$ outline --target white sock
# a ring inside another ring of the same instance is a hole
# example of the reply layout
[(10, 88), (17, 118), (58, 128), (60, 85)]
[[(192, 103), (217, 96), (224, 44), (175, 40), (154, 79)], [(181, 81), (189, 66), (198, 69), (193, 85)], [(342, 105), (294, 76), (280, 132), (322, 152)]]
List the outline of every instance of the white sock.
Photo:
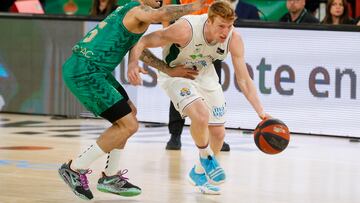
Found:
[(199, 148), (199, 153), (201, 158), (207, 158), (209, 154), (211, 156), (214, 154), (211, 149), (209, 145), (205, 148)]
[(195, 173), (200, 174), (201, 174), (205, 173), (204, 169), (201, 164), (199, 160), (198, 159), (195, 163)]
[(73, 161), (71, 165), (71, 168), (74, 169), (88, 169), (91, 163), (97, 159), (105, 154), (97, 144), (98, 143), (96, 143), (92, 145), (75, 159)]
[(120, 149), (113, 149), (108, 155), (105, 170), (104, 172), (106, 176), (110, 176), (114, 175), (118, 172), (119, 168), (120, 155), (121, 151)]

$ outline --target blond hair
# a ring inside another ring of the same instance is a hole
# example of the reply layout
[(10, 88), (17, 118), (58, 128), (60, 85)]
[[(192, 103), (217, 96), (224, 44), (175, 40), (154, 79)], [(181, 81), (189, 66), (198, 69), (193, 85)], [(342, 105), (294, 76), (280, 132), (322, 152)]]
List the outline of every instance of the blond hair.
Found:
[(220, 0), (218, 0), (211, 4), (208, 11), (208, 16), (211, 21), (214, 21), (214, 19), (217, 15), (218, 16), (228, 21), (233, 21), (236, 19), (236, 15), (234, 10), (231, 5), (228, 1)]

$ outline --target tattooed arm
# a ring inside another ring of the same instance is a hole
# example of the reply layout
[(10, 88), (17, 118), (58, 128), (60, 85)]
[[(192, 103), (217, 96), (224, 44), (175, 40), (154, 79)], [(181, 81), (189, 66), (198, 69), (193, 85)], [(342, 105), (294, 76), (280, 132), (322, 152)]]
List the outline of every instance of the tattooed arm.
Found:
[(186, 69), (184, 65), (175, 66), (177, 67), (172, 67), (168, 66), (165, 62), (156, 57), (150, 50), (146, 49), (141, 53), (140, 60), (147, 64), (147, 65), (151, 66), (160, 71), (167, 74), (172, 77), (182, 77), (190, 79), (195, 79), (195, 74), (196, 76), (199, 72), (192, 69), (187, 68)]
[[(150, 50), (146, 49), (142, 52), (142, 53), (139, 59), (148, 65), (172, 77), (182, 77), (190, 79), (195, 79), (195, 76), (198, 75), (198, 71), (193, 69), (185, 68), (185, 65), (179, 65), (175, 67), (171, 67), (154, 55)], [(135, 69), (134, 66), (128, 68), (128, 76), (129, 82), (133, 85), (140, 85), (142, 82), (139, 73), (148, 73), (144, 69), (136, 65)], [(131, 59), (128, 60), (131, 61)]]
[(170, 69), (170, 68), (166, 63), (155, 56), (149, 49), (145, 49), (142, 53), (139, 59), (148, 65), (153, 67), (162, 72), (167, 74)]
[(181, 5), (167, 5), (162, 7), (158, 9), (154, 9), (149, 6), (145, 5), (140, 6), (137, 8), (136, 17), (139, 21), (147, 23), (157, 23), (165, 21), (172, 21), (177, 19), (184, 15), (189, 14), (196, 11), (201, 9), (207, 6), (209, 6), (205, 4), (205, 0), (198, 0), (193, 3)]
[(159, 30), (146, 35), (141, 38), (138, 43), (134, 46), (130, 52), (129, 56), (128, 71), (128, 77), (130, 84), (137, 85), (141, 84), (141, 80), (140, 73), (146, 73), (143, 68), (138, 65), (138, 61), (141, 57), (144, 62), (169, 75), (173, 77), (183, 77), (193, 79), (197, 72), (187, 68), (184, 68), (184, 66), (180, 66), (176, 68), (169, 68), (165, 63), (161, 61), (153, 55), (148, 51), (143, 52), (146, 48), (150, 48), (161, 47), (170, 44), (177, 44), (180, 46), (186, 45), (191, 38), (192, 34), (191, 27), (186, 20), (179, 20), (170, 26), (164, 29)]

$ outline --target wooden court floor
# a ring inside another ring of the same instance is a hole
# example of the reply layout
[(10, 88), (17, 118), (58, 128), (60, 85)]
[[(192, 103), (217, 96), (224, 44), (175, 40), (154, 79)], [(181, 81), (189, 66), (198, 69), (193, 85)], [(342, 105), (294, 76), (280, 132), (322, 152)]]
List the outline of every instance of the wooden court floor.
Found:
[[(222, 194), (217, 196), (203, 195), (187, 182), (187, 174), (192, 166), (197, 154), (187, 127), (182, 138), (183, 147), (181, 151), (165, 151), (165, 145), (169, 135), (166, 127), (149, 128), (142, 124), (140, 130), (130, 139), (121, 159), (121, 167), (130, 171), (126, 174), (131, 182), (141, 187), (143, 192), (139, 197), (123, 197), (102, 193), (96, 190), (96, 183), (105, 163), (105, 157), (98, 159), (92, 166), (93, 173), (89, 175), (90, 185), (95, 197), (91, 202), (102, 203), (129, 202), (134, 203), (257, 203), (360, 203), (360, 143), (352, 142), (345, 138), (336, 138), (302, 135), (292, 135), (290, 143), (286, 151), (278, 155), (265, 155), (256, 148), (251, 135), (237, 130), (227, 130), (226, 141), (231, 145), (231, 151), (220, 154), (220, 161), (226, 172), (228, 179), (226, 183), (221, 186)], [(75, 156), (95, 141), (96, 137), (110, 124), (100, 119), (59, 119), (43, 116), (8, 114), (0, 113), (0, 203), (27, 202), (35, 203), (44, 202), (86, 202), (75, 196), (58, 176), (57, 169), (61, 163)]]

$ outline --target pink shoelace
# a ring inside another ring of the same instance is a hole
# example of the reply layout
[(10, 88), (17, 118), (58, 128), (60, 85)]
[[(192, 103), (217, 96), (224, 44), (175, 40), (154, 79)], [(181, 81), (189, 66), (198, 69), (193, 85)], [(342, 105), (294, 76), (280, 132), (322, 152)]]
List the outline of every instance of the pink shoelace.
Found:
[(128, 178), (123, 176), (124, 175), (129, 171), (126, 169), (123, 170), (119, 170), (116, 175), (117, 175), (121, 178), (120, 179), (128, 180)]
[(89, 190), (89, 186), (88, 183), (89, 183), (86, 176), (87, 174), (91, 174), (92, 172), (93, 171), (89, 169), (87, 170), (82, 171), (80, 172), (79, 170), (80, 176), (79, 174), (81, 184), (82, 186), (85, 190)]

